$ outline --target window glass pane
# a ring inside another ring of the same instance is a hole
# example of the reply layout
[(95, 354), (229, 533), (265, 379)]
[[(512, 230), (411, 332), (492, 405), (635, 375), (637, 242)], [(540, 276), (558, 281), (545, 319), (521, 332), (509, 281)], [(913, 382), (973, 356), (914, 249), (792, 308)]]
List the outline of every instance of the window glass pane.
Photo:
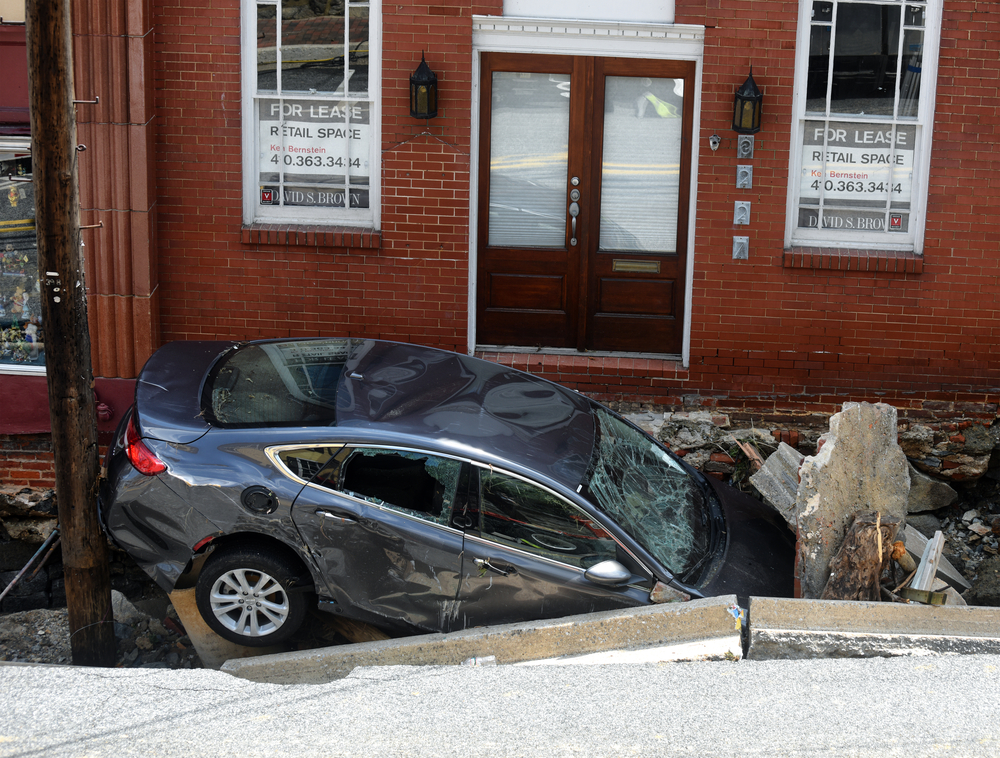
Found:
[(837, 12), (836, 29), (830, 111), (840, 113), (892, 116), (894, 107), (901, 10), (899, 6), (868, 4), (840, 3)]
[(905, 30), (904, 35), (904, 44), (899, 113), (900, 118), (916, 118), (918, 112), (921, 77), (923, 41), (923, 31), (917, 30)]
[(335, 447), (319, 446), (321, 447), (300, 448), (278, 451), (278, 457), (293, 476), (306, 481), (311, 480), (319, 474), (335, 454), (341, 451), (341, 447)]
[(832, 17), (833, 3), (829, 1), (822, 1), (818, 0), (813, 2), (812, 13), (812, 22), (828, 22), (832, 21)]
[(925, 20), (925, 7), (921, 5), (907, 5), (905, 11), (905, 24), (908, 26), (924, 26)]
[(806, 111), (811, 112), (826, 113), (826, 103), (829, 74), (828, 70), (831, 36), (831, 26), (812, 26), (811, 31), (808, 75), (807, 84), (807, 94)]
[(441, 524), (449, 523), (457, 496), (462, 463), (451, 459), (419, 453), (379, 449), (360, 449), (348, 458), (339, 489), (345, 493), (371, 503)]
[(600, 249), (676, 253), (677, 222), (680, 174), (680, 154), (683, 123), (683, 79), (636, 77), (607, 77), (605, 87), (604, 137), (601, 190)]
[(369, 42), (369, 7), (351, 7), (350, 12), (350, 27), (348, 68), (351, 73), (348, 90), (352, 95), (368, 96)]
[(341, 88), (344, 80), (344, 18), (343, 5), (339, 3), (310, 2), (306, 0), (282, 0), (282, 11), (280, 54), (282, 75), (280, 87), (283, 92), (333, 92)]
[(39, 366), (45, 365), (44, 343), (35, 224), (35, 209), (33, 183), (9, 181), (6, 176), (23, 177), (31, 173), (31, 159), (4, 154), (6, 159), (0, 159), (0, 268), (0, 364)]
[[(372, 102), (369, 75), (371, 4), (366, 2), (311, 0), (279, 0), (256, 4), (256, 95), (254, 103), (256, 124), (244, 134), (256, 143), (255, 183), (248, 184), (255, 200), (254, 217), (275, 217), (275, 208), (315, 209), (310, 215), (294, 210), (291, 218), (316, 218), (327, 209), (365, 210), (372, 209), (371, 161), (376, 147), (371, 125)], [(366, 214), (347, 216), (361, 222)]]
[(260, 91), (277, 91), (277, 41), (276, 6), (269, 4), (258, 4), (257, 9), (257, 86)]
[(567, 163), (570, 80), (568, 75), (496, 72), (493, 76), (490, 159), (489, 244), (546, 247), (563, 247), (566, 242), (567, 194)]
[(518, 478), (484, 469), (480, 470), (480, 529), (483, 537), (565, 563), (585, 568), (616, 557), (617, 547), (613, 539), (599, 524), (573, 505), (552, 493)]
[(930, 38), (936, 46), (937, 30), (925, 30), (927, 2), (826, 0), (811, 3), (808, 70), (797, 72), (797, 83), (806, 75), (805, 119), (800, 121), (802, 141), (797, 191), (798, 199), (792, 243), (834, 240), (845, 245), (866, 244), (908, 245), (914, 242), (910, 220), (913, 202), (925, 203), (921, 188), (912, 186), (921, 157), (915, 156), (916, 143), (931, 125), (918, 123), (923, 77), (925, 46)]

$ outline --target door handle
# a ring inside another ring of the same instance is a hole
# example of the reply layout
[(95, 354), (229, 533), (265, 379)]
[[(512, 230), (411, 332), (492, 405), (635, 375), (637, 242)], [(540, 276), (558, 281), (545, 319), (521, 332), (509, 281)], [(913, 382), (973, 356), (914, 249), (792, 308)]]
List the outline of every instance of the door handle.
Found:
[(481, 576), (488, 570), (492, 571), (506, 577), (513, 573), (516, 574), (516, 569), (512, 566), (505, 566), (501, 568), (492, 564), (488, 558), (476, 558), (473, 562), (479, 568)]
[[(569, 214), (571, 217), (571, 236), (570, 245), (573, 246), (577, 245), (576, 232), (577, 216), (579, 215), (580, 209), (579, 204), (574, 201), (569, 205)], [(575, 189), (573, 192), (579, 194)]]
[(318, 516), (328, 519), (336, 521), (343, 524), (356, 524), (357, 520), (353, 518), (321, 509), (317, 509), (314, 513)]

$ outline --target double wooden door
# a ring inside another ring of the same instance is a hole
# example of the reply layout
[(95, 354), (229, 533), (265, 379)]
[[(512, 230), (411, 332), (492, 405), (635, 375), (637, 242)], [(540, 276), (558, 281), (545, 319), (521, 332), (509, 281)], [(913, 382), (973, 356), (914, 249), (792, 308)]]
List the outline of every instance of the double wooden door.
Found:
[(484, 53), (482, 58), (480, 180), (478, 190), (477, 344), (680, 354), (682, 346), (695, 68), (692, 62), (593, 57)]

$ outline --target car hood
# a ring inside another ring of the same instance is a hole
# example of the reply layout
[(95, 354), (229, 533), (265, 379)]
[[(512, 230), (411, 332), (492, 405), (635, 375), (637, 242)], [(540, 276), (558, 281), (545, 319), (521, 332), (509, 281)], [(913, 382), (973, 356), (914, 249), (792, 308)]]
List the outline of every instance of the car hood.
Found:
[(205, 376), (218, 357), (227, 349), (237, 343), (229, 341), (182, 341), (169, 343), (158, 350), (146, 363), (137, 379), (135, 403), (143, 436), (178, 443), (190, 443), (204, 435), (210, 428), (202, 412), (201, 393)]
[(707, 477), (721, 504), (726, 533), (721, 562), (711, 579), (700, 590), (707, 596), (738, 594), (741, 603), (745, 603), (748, 596), (789, 597), (793, 595), (794, 579), (795, 536), (777, 511), (732, 487), (726, 486), (711, 477)]

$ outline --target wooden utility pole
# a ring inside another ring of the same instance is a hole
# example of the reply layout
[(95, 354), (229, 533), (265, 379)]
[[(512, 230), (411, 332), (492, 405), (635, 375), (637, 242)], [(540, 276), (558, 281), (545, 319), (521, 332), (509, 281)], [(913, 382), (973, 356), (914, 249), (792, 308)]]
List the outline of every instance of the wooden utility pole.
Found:
[(110, 591), (110, 577), (107, 544), (97, 520), (96, 499), (99, 466), (94, 392), (80, 233), (70, 0), (27, 0), (26, 21), (32, 144), (32, 177), (35, 193), (37, 239), (47, 377), (56, 477), (56, 487), (73, 662), (78, 665), (113, 666), (116, 649)]

